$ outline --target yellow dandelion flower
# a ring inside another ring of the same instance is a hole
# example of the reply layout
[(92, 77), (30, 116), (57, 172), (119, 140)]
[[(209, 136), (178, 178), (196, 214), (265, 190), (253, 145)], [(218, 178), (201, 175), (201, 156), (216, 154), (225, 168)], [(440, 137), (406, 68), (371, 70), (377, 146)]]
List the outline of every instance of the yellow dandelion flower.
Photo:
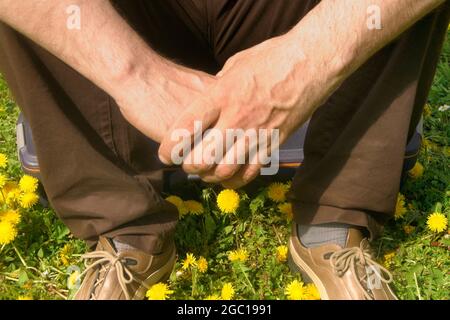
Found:
[(207, 300), (221, 300), (221, 297), (216, 294), (213, 294), (208, 296), (204, 299)]
[(299, 280), (294, 280), (287, 286), (285, 290), (285, 294), (289, 300), (304, 300), (307, 296), (307, 290), (303, 283), (298, 281)]
[(25, 208), (25, 209), (33, 207), (34, 205), (38, 203), (39, 199), (39, 197), (36, 193), (32, 192), (28, 193), (24, 193), (23, 195), (21, 195), (19, 200), (21, 207)]
[(228, 254), (228, 258), (231, 262), (235, 262), (240, 261), (238, 262), (243, 262), (247, 261), (248, 257), (248, 253), (246, 249), (237, 249), (239, 250), (232, 251)]
[(284, 245), (277, 247), (276, 252), (276, 258), (278, 262), (285, 262), (287, 261), (288, 251), (288, 247)]
[(177, 207), (180, 217), (182, 217), (188, 214), (188, 210), (184, 202), (180, 197), (176, 196), (170, 196), (165, 199), (165, 200), (174, 205)]
[(185, 270), (189, 269), (192, 265), (192, 267), (197, 265), (197, 260), (195, 256), (191, 253), (187, 253), (185, 260), (183, 260), (182, 265), (182, 269)]
[(406, 234), (409, 235), (413, 233), (415, 231), (416, 227), (410, 225), (406, 225), (402, 227), (404, 228), (403, 229)]
[(310, 283), (306, 285), (306, 295), (305, 300), (319, 300), (321, 299), (320, 294), (317, 288), (313, 283)]
[(14, 189), (17, 188), (18, 188), (18, 186), (15, 182), (11, 181), (7, 181), (3, 187), (2, 187), (1, 191), (4, 196), (5, 196)]
[(195, 215), (200, 215), (204, 212), (204, 208), (202, 204), (202, 203), (193, 200), (189, 200), (184, 202), (184, 205), (189, 213)]
[(235, 294), (235, 291), (232, 284), (230, 283), (225, 283), (221, 291), (221, 298), (224, 300), (232, 300)]
[(230, 253), (229, 251), (228, 258), (231, 262), (239, 261), (238, 260), (238, 259), (236, 251), (231, 251)]
[(22, 295), (18, 297), (17, 300), (33, 300), (33, 297), (29, 295)]
[(0, 214), (0, 221), (5, 221), (9, 222), (14, 225), (16, 225), (20, 222), (21, 218), (21, 217), (20, 213), (15, 210), (8, 210), (1, 213)]
[(61, 261), (64, 266), (68, 266), (70, 261), (70, 257), (72, 249), (72, 247), (70, 243), (68, 243), (64, 245), (59, 254), (60, 258)]
[(397, 199), (397, 201), (395, 211), (395, 219), (397, 220), (401, 218), (406, 214), (407, 210), (405, 206), (405, 198), (403, 194), (399, 193)]
[(8, 162), (8, 158), (5, 154), (1, 153), (0, 154), (0, 167), (1, 169), (5, 169), (7, 166)]
[(189, 213), (187, 208), (183, 205), (183, 206), (177, 208), (181, 219), (182, 218), (184, 217)]
[(80, 272), (77, 270), (75, 270), (69, 277), (67, 281), (67, 286), (69, 290), (76, 288), (79, 283), (80, 277)]
[(149, 300), (166, 300), (172, 295), (174, 291), (169, 289), (168, 285), (163, 283), (159, 283), (154, 285), (147, 291), (146, 296)]
[(11, 182), (7, 182), (1, 190), (0, 199), (0, 204), (5, 202), (9, 206), (13, 205), (20, 197), (21, 193), (18, 187), (17, 183), (10, 181)]
[(165, 200), (174, 205), (177, 207), (179, 207), (183, 205), (183, 201), (180, 197), (176, 196), (170, 196), (165, 199)]
[(61, 253), (60, 254), (60, 259), (61, 261), (64, 266), (68, 266), (69, 264), (69, 260), (68, 256)]
[(430, 140), (425, 138), (424, 140), (423, 138), (422, 144), (423, 148), (428, 151), (429, 150), (434, 150), (438, 149), (438, 148), (437, 144)]
[(448, 221), (447, 217), (443, 214), (441, 213), (435, 212), (428, 217), (427, 222), (428, 229), (436, 233), (440, 233), (446, 230), (448, 225)]
[(2, 174), (0, 174), (0, 188), (2, 188), (7, 184), (7, 180), (8, 180), (6, 176)]
[(293, 219), (293, 212), (292, 205), (293, 204), (285, 202), (287, 203), (282, 203), (278, 205), (278, 209), (281, 213), (285, 215), (287, 220), (290, 221)]
[(200, 273), (205, 273), (208, 269), (208, 263), (206, 259), (205, 258), (201, 256), (198, 260), (197, 263), (197, 267)]
[(383, 264), (386, 268), (390, 268), (393, 262), (393, 260), (395, 256), (395, 251), (387, 253), (384, 256), (384, 260)]
[(218, 195), (217, 200), (217, 204), (222, 213), (229, 214), (237, 213), (236, 212), (239, 206), (240, 200), (239, 194), (235, 191), (230, 189), (225, 189), (227, 190), (224, 190)]
[(416, 162), (415, 166), (409, 172), (409, 176), (410, 176), (415, 179), (417, 179), (423, 176), (424, 171), (424, 167), (423, 166), (420, 162)]
[(239, 249), (237, 252), (238, 261), (239, 259), (242, 262), (244, 262), (248, 260), (248, 255), (249, 257), (247, 250), (245, 249)]
[(18, 202), (20, 199), (21, 193), (19, 189), (17, 188), (9, 192), (8, 193), (6, 197), (6, 204), (9, 206), (11, 206)]
[(22, 192), (27, 193), (32, 193), (36, 191), (38, 186), (38, 179), (37, 179), (34, 177), (28, 175), (24, 175), (20, 180), (19, 183), (19, 187)]
[(33, 287), (33, 283), (32, 281), (28, 281), (22, 285), (22, 288), (27, 290), (31, 290)]
[(281, 183), (272, 183), (268, 188), (267, 192), (268, 198), (275, 202), (279, 203), (287, 201), (286, 200), (286, 194), (289, 189), (290, 188), (286, 185)]
[(0, 221), (0, 245), (7, 244), (11, 243), (16, 237), (18, 233), (16, 228), (11, 222), (5, 221)]

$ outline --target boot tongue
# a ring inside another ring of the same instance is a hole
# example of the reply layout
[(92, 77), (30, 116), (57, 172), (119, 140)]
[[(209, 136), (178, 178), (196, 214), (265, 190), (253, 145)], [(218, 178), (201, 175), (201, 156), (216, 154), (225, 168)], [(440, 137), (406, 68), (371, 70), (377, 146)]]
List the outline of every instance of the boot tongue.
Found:
[(364, 238), (363, 234), (361, 230), (357, 228), (349, 228), (348, 231), (347, 239), (346, 244), (346, 248), (359, 247), (361, 243)]
[(109, 244), (114, 247), (114, 249), (117, 255), (122, 257), (122, 261), (127, 267), (131, 267), (131, 268), (137, 265), (138, 264), (138, 260), (135, 256), (136, 252), (139, 252), (135, 248), (125, 243), (118, 241), (114, 239), (109, 239)]
[(126, 251), (136, 251), (137, 249), (130, 245), (129, 244), (118, 241), (119, 240), (112, 239), (111, 242), (114, 246), (117, 252), (120, 253)]
[(118, 251), (117, 251), (112, 239), (111, 239), (104, 237), (100, 237), (99, 240), (96, 251), (97, 250), (100, 251), (106, 251), (112, 253), (117, 254)]

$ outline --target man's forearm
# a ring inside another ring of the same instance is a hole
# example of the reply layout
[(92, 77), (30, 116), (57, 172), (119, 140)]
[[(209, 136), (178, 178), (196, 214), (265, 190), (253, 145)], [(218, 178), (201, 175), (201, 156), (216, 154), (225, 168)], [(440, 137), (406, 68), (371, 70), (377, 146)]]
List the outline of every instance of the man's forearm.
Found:
[[(124, 89), (131, 74), (139, 68), (144, 69), (150, 79), (152, 71), (156, 78), (158, 75), (158, 68), (164, 64), (164, 60), (151, 50), (146, 44), (116, 11), (108, 0), (43, 0), (39, 1), (29, 0), (0, 0), (0, 20), (8, 24), (37, 43), (62, 60), (109, 93)], [(80, 15), (81, 29), (71, 29), (67, 28), (67, 20), (69, 16), (66, 11), (69, 6), (75, 4), (80, 8)]]
[[(323, 83), (324, 87), (330, 87), (330, 92), (334, 89), (374, 54), (427, 14), (446, 1), (443, 0), (322, 0), (286, 37), (292, 41), (293, 46), (297, 45), (306, 60), (311, 62), (311, 72), (324, 74)], [(369, 28), (368, 23), (372, 13), (369, 8), (380, 8), (381, 29)]]
[[(0, 20), (5, 22), (52, 53), (108, 93), (117, 103), (126, 120), (137, 129), (155, 141), (160, 141), (164, 133), (190, 100), (202, 94), (214, 79), (207, 74), (178, 65), (163, 57), (151, 49), (117, 12), (108, 0), (0, 0)], [(69, 15), (66, 10), (74, 5), (78, 6), (80, 13), (80, 30), (68, 28)]]

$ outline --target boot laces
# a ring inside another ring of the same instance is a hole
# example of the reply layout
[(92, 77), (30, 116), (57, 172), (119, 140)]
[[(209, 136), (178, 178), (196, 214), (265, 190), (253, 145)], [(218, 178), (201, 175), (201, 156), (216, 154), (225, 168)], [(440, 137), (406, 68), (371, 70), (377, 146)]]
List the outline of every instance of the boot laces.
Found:
[[(345, 248), (335, 252), (330, 257), (330, 263), (333, 270), (337, 276), (342, 277), (349, 269), (355, 281), (363, 293), (365, 298), (368, 300), (373, 300), (374, 298), (371, 286), (369, 281), (373, 281), (375, 276), (375, 280), (379, 280), (381, 283), (390, 284), (393, 280), (393, 276), (387, 269), (372, 259), (372, 255), (369, 249), (367, 238), (360, 242), (360, 247)], [(358, 270), (365, 270), (362, 272), (358, 272)]]
[[(107, 273), (107, 268), (109, 265), (109, 268), (114, 267), (116, 272), (117, 278), (120, 286), (127, 300), (131, 300), (131, 295), (128, 289), (128, 285), (134, 282), (144, 285), (143, 282), (136, 278), (126, 265), (126, 263), (123, 258), (115, 254), (105, 251), (93, 251), (82, 256), (85, 261), (86, 268), (84, 272), (80, 274), (80, 278), (87, 274), (91, 270), (96, 270), (97, 274), (97, 278), (92, 289), (91, 300), (96, 300), (95, 290), (99, 285), (103, 283), (106, 277), (106, 273), (101, 277), (99, 277), (100, 273), (99, 266), (102, 272)], [(92, 261), (92, 263), (88, 265), (88, 261)]]

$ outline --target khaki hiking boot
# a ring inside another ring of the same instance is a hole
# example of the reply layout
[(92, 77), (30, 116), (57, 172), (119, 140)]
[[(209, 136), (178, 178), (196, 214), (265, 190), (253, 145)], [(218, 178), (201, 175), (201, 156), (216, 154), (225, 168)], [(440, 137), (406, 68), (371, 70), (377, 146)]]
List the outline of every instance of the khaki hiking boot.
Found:
[(79, 277), (85, 276), (80, 288), (73, 298), (76, 300), (143, 300), (149, 287), (156, 283), (166, 281), (169, 277), (173, 269), (176, 259), (176, 254), (175, 245), (171, 244), (161, 255), (150, 255), (133, 248), (119, 251), (115, 250), (111, 240), (101, 236), (95, 251), (83, 255), (83, 259), (86, 259), (86, 269)]
[(388, 284), (392, 282), (392, 276), (389, 271), (374, 260), (371, 254), (368, 240), (362, 236), (362, 232), (356, 229), (350, 228), (347, 237), (346, 247), (342, 248), (336, 244), (329, 244), (313, 248), (307, 248), (303, 246), (299, 239), (297, 231), (297, 225), (294, 224), (292, 233), (289, 244), (289, 261), (292, 271), (300, 272), (304, 280), (313, 282), (319, 291), (322, 300), (398, 300)]

